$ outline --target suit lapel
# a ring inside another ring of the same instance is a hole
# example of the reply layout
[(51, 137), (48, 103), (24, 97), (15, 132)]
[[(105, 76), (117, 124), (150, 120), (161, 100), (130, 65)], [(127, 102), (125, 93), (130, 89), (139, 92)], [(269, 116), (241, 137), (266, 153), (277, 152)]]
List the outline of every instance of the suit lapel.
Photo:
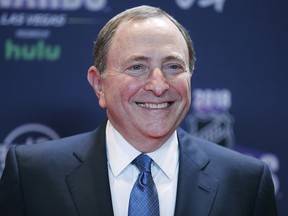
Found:
[[(80, 163), (71, 173), (66, 176), (67, 183), (79, 213), (79, 215), (92, 216), (98, 215), (113, 216), (113, 212), (108, 174), (105, 140), (105, 125), (103, 125), (84, 143), (79, 143), (81, 150), (73, 153)], [(178, 135), (180, 155), (179, 160), (179, 170), (177, 194), (175, 212), (175, 216), (189, 215), (198, 216), (208, 216), (213, 204), (218, 187), (218, 181), (213, 177), (205, 173), (205, 169), (209, 164), (209, 158), (199, 147), (195, 140), (189, 136), (183, 131), (179, 129)]]
[(105, 141), (105, 125), (102, 125), (94, 134), (93, 136), (88, 139), (86, 143), (79, 143), (82, 148), (78, 152), (74, 152), (75, 157), (80, 161), (80, 165), (76, 168), (66, 177), (68, 185), (70, 189), (73, 198), (78, 210), (79, 215), (87, 216), (104, 215), (106, 216), (113, 215), (111, 196), (109, 182), (107, 165), (107, 161)]
[(179, 169), (178, 184), (176, 201), (175, 216), (189, 215), (198, 216), (208, 216), (212, 207), (218, 187), (218, 182), (213, 176), (209, 176), (205, 171), (205, 169), (209, 164), (209, 159), (207, 155), (194, 143), (198, 141), (196, 141), (185, 133), (185, 132), (179, 129), (178, 136), (180, 153), (179, 162)]

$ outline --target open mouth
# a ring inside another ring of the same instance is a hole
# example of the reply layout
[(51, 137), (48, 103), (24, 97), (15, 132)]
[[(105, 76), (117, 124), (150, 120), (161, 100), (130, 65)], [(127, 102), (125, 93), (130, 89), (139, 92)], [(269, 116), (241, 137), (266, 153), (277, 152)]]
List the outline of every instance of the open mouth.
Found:
[(143, 108), (156, 109), (161, 109), (166, 108), (172, 105), (172, 102), (167, 102), (159, 104), (151, 103), (142, 103), (136, 102), (137, 105)]

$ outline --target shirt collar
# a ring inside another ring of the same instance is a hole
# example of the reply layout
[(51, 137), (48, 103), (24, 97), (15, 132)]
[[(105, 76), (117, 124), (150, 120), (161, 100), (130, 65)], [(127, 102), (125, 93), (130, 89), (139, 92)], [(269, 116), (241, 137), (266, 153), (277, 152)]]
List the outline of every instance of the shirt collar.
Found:
[(171, 180), (175, 177), (175, 173), (178, 166), (178, 160), (179, 156), (178, 145), (177, 132), (175, 131), (170, 137), (160, 148), (155, 151), (148, 154), (159, 167), (170, 180)]
[[(141, 153), (125, 140), (121, 134), (113, 127), (109, 120), (108, 120), (106, 128), (106, 132), (107, 152), (108, 163), (114, 176), (116, 177), (121, 174), (122, 171), (126, 169), (137, 156)], [(174, 178), (176, 170), (178, 166), (178, 157), (179, 159), (178, 144), (177, 134), (176, 130), (171, 136), (160, 148), (153, 152), (146, 154), (151, 157), (156, 164), (164, 173), (171, 181)]]
[(106, 137), (107, 155), (108, 163), (114, 176), (117, 177), (134, 159), (141, 153), (137, 150), (125, 140), (121, 134), (113, 127), (109, 120), (108, 120), (106, 128)]

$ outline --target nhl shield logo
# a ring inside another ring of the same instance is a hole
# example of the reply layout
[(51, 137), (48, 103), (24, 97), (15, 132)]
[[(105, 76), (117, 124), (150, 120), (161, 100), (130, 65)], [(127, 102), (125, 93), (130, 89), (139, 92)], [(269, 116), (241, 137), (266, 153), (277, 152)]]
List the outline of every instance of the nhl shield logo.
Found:
[(197, 113), (188, 115), (186, 120), (187, 128), (187, 132), (196, 136), (218, 144), (227, 147), (232, 148), (234, 145), (233, 121), (233, 117), (227, 112), (225, 113)]
[(231, 93), (228, 89), (216, 90), (206, 89), (204, 90), (200, 89), (196, 89), (193, 93), (192, 113), (187, 116), (185, 122), (185, 127), (186, 131), (195, 136), (199, 137), (226, 147), (232, 148), (235, 144), (233, 128), (233, 124), (234, 120), (228, 111), (231, 106)]

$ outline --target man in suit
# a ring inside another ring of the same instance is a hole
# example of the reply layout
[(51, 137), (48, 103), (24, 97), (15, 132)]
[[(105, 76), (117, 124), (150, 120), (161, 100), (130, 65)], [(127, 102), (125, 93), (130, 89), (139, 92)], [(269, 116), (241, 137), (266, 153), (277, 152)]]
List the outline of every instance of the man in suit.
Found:
[(273, 185), (268, 167), (262, 162), (209, 142), (195, 138), (183, 131), (179, 126), (189, 109), (191, 101), (191, 91), (190, 82), (194, 66), (194, 52), (190, 37), (184, 27), (162, 10), (147, 6), (141, 6), (124, 11), (113, 18), (104, 26), (99, 34), (94, 46), (94, 65), (88, 69), (88, 80), (98, 97), (99, 105), (107, 111), (107, 121), (92, 132), (32, 146), (19, 146), (8, 151), (6, 166), (0, 184), (0, 215), (9, 216), (20, 216), (24, 215), (35, 216), (67, 216), (146, 215), (209, 216), (277, 216)]

